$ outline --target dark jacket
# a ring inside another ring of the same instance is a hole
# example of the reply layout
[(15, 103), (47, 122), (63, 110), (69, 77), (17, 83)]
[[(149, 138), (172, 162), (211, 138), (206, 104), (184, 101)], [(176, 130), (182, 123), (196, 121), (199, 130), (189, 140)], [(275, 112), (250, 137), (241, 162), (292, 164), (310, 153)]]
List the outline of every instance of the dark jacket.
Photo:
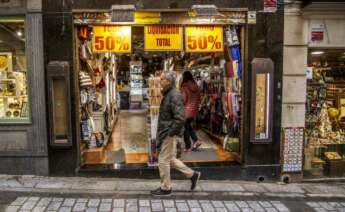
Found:
[(184, 110), (183, 99), (180, 93), (174, 88), (171, 88), (164, 93), (163, 94), (163, 98), (160, 105), (159, 117), (158, 121), (157, 140), (157, 147), (159, 148), (162, 143), (167, 136), (173, 137), (174, 136), (182, 136), (185, 118), (184, 117)]

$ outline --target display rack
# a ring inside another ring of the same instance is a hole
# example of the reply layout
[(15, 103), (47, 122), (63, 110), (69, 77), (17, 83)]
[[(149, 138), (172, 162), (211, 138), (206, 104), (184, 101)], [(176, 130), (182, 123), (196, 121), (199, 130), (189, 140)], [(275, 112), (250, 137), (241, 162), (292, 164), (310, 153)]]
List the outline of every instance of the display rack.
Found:
[(302, 127), (298, 127), (296, 128), (284, 128), (283, 135), (283, 148), (284, 146), (283, 155), (283, 172), (301, 172), (303, 167), (303, 155), (304, 133), (304, 128)]
[(149, 150), (148, 148), (149, 155), (148, 166), (155, 166), (157, 161), (156, 154), (156, 140), (157, 136), (158, 120), (160, 104), (162, 98), (161, 93), (160, 81), (160, 77), (156, 77), (152, 76), (148, 79), (148, 83), (149, 89), (148, 87), (149, 108), (149, 112), (150, 110), (148, 121), (150, 124), (149, 129), (149, 133), (148, 133), (150, 136), (148, 140), (149, 142)]

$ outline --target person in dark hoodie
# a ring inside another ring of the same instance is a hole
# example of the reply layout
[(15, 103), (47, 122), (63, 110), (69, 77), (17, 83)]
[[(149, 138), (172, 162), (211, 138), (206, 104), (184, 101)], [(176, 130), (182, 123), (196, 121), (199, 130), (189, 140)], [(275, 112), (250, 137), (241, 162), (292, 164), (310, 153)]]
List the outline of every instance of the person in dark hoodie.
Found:
[[(198, 138), (191, 124), (196, 117), (198, 112), (199, 105), (201, 100), (199, 88), (192, 75), (190, 71), (185, 71), (182, 76), (181, 91), (183, 97), (185, 110), (185, 119), (186, 117), (184, 134), (185, 150), (187, 152), (189, 152), (193, 150), (196, 150), (202, 143)], [(193, 141), (193, 145), (191, 141), (191, 139)]]

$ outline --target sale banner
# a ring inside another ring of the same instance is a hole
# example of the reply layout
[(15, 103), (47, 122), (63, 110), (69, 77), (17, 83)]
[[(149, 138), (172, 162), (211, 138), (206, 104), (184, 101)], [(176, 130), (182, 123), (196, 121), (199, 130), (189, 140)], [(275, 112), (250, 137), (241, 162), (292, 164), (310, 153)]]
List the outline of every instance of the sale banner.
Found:
[(223, 27), (221, 26), (186, 26), (185, 29), (185, 44), (186, 52), (222, 52), (223, 50)]
[(93, 38), (92, 42), (93, 52), (98, 53), (112, 52), (115, 53), (130, 53), (131, 51), (131, 27), (129, 26), (116, 26), (104, 25), (102, 26), (93, 26)]
[(145, 41), (145, 51), (182, 51), (183, 48), (182, 43), (182, 28), (181, 26), (173, 25), (149, 25), (144, 27)]

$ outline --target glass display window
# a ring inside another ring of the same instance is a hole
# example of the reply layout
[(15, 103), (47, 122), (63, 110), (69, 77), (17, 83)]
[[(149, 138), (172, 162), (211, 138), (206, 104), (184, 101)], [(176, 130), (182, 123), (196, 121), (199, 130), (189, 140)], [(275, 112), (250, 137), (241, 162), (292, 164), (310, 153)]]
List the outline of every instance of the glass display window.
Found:
[(307, 88), (306, 119), (305, 154), (305, 176), (320, 177), (325, 176), (329, 177), (344, 176), (345, 172), (345, 110), (344, 106), (345, 100), (345, 49), (311, 49), (308, 56)]
[(15, 122), (22, 122), (29, 121), (29, 99), (27, 89), (27, 69), (25, 47), (26, 40), (25, 37), (25, 26), (24, 19), (10, 19), (2, 18), (0, 22), (0, 123)]

